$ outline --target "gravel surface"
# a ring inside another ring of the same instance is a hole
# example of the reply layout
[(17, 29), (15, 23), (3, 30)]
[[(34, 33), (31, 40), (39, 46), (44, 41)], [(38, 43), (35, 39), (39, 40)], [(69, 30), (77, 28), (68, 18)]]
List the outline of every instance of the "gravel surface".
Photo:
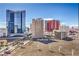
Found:
[[(12, 53), (13, 56), (71, 56), (72, 54), (72, 52), (74, 56), (79, 56), (79, 40), (68, 41), (60, 40), (55, 40), (58, 42), (54, 42), (47, 44), (41, 43), (43, 42), (32, 41), (25, 45), (23, 46), (26, 48), (19, 48), (21, 47), (18, 48), (14, 51)], [(73, 52), (72, 51), (73, 49)]]

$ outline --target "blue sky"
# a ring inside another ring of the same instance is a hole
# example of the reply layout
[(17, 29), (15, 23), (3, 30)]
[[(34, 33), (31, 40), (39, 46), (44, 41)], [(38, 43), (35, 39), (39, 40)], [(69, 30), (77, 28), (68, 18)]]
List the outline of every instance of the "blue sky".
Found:
[(26, 4), (22, 3), (17, 4), (19, 3), (14, 4), (16, 3), (14, 3), (10, 4), (12, 3), (6, 4), (2, 4), (4, 3), (0, 4), (0, 27), (6, 27), (6, 9), (15, 10), (26, 10), (26, 26), (29, 26), (32, 21), (33, 18), (51, 18), (55, 19), (60, 20), (61, 23), (71, 26), (69, 25), (77, 25), (78, 23), (78, 4), (72, 3), (73, 4), (69, 3), (71, 4), (65, 3), (66, 4), (62, 3), (64, 4), (60, 3), (61, 4), (57, 3), (58, 4), (54, 3), (24, 3)]

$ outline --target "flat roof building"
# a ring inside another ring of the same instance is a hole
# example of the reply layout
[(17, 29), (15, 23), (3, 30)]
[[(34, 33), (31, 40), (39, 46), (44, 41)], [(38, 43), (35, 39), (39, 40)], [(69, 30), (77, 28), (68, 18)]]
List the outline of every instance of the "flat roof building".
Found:
[(46, 21), (45, 22), (45, 30), (48, 32), (50, 32), (54, 30), (59, 30), (60, 22), (59, 20), (48, 20)]
[(43, 19), (41, 18), (35, 18), (37, 19), (32, 19), (32, 23), (31, 28), (32, 26), (31, 30), (33, 39), (34, 38), (42, 38), (43, 36)]

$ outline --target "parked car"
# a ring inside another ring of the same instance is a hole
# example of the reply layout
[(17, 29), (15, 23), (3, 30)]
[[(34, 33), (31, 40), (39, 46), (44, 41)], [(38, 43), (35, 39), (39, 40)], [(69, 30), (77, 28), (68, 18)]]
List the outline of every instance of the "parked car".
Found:
[(64, 38), (63, 39), (63, 40), (70, 41), (72, 41), (74, 39), (70, 37), (66, 37)]
[(7, 51), (5, 51), (4, 54), (11, 54), (11, 51), (9, 50)]

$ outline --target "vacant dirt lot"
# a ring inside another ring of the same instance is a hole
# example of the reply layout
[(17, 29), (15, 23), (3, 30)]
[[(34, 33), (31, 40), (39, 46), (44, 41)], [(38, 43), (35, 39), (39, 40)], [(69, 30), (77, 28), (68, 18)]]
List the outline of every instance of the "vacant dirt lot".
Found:
[(69, 56), (74, 55), (75, 56), (79, 56), (79, 40), (67, 41), (60, 40), (56, 40), (56, 42), (48, 43), (50, 44), (45, 44), (40, 42), (34, 41), (30, 42), (23, 47), (25, 48), (18, 48), (14, 51), (12, 53), (13, 56)]

